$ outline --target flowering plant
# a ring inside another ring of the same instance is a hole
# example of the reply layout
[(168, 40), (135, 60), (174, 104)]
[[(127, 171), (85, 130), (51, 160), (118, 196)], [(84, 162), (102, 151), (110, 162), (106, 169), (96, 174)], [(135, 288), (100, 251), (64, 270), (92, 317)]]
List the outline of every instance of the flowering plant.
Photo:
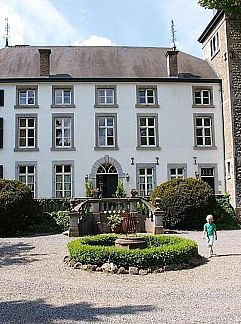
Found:
[(110, 225), (112, 227), (120, 226), (121, 225), (123, 220), (123, 216), (120, 215), (122, 214), (117, 213), (115, 214), (113, 214), (109, 216), (107, 216), (107, 221), (108, 225)]

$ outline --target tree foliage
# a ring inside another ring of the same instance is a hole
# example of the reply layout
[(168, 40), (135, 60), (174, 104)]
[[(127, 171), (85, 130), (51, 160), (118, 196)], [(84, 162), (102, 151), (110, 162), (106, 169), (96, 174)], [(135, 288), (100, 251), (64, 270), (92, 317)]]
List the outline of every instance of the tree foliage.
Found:
[(223, 10), (227, 13), (233, 13), (237, 14), (238, 12), (240, 15), (241, 11), (241, 0), (199, 0), (198, 3), (203, 7), (208, 9), (212, 9)]

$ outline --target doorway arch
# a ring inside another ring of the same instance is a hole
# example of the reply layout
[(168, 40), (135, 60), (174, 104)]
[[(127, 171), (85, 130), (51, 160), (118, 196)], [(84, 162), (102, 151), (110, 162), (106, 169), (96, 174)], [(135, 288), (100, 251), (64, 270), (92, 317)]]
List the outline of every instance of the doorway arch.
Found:
[(107, 155), (97, 160), (92, 167), (91, 172), (89, 176), (90, 181), (92, 182), (94, 186), (100, 189), (103, 198), (111, 198), (115, 192), (119, 181), (120, 181), (124, 180), (125, 176), (125, 175), (119, 162), (115, 159)]

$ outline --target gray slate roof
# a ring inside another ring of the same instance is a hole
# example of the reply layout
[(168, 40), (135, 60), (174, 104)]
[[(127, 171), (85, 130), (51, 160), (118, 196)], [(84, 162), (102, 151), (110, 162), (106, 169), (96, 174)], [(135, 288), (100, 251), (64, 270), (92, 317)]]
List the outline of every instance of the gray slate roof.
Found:
[[(47, 48), (51, 50), (50, 61), (50, 75), (64, 74), (68, 74), (73, 78), (168, 78), (165, 53), (171, 48), (141, 47), (99, 46), (57, 46), (55, 47), (19, 46), (0, 48), (0, 79), (23, 78), (38, 78), (40, 74), (40, 58), (38, 48)], [(187, 73), (205, 79), (219, 79), (207, 62), (203, 60), (179, 51), (178, 58), (178, 65), (179, 73)]]

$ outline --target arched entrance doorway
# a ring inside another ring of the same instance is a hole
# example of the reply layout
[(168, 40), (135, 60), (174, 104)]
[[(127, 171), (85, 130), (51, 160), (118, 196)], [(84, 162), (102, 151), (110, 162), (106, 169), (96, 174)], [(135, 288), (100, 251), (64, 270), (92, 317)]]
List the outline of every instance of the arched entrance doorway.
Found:
[(116, 168), (110, 163), (103, 163), (98, 169), (96, 175), (96, 180), (97, 188), (99, 188), (101, 193), (102, 198), (108, 198), (113, 197), (114, 194), (116, 190), (118, 183), (118, 174)]
[(109, 156), (110, 155), (105, 155), (105, 156), (97, 160), (92, 167), (91, 172), (89, 175), (89, 179), (93, 184), (96, 187), (100, 189), (103, 198), (112, 198), (116, 190), (119, 181), (123, 181), (125, 178), (126, 174), (124, 174), (121, 165), (116, 159)]

